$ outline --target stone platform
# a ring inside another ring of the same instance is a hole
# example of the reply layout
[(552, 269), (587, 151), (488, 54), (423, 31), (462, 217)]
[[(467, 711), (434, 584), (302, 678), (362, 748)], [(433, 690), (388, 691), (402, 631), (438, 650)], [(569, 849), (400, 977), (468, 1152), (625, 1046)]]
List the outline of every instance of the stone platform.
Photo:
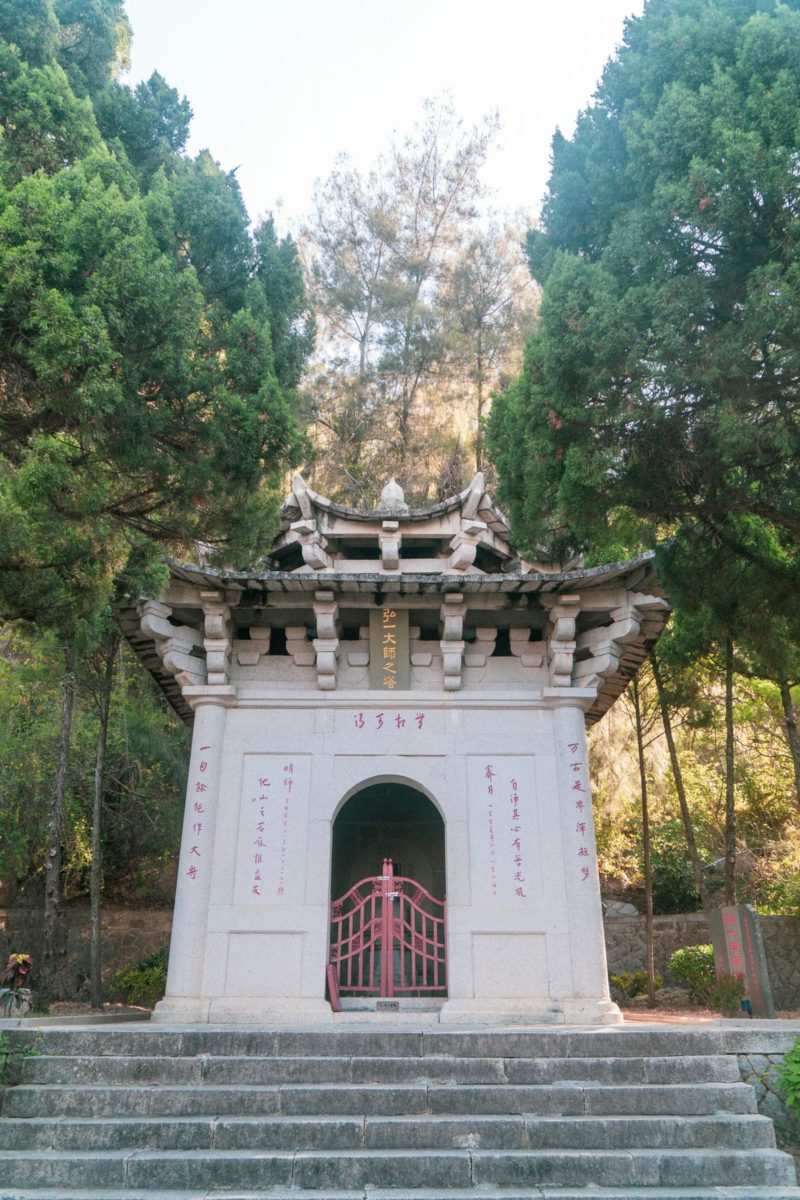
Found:
[(185, 1200), (220, 1196), (264, 1200), (527, 1200), (535, 1197), (630, 1200), (800, 1199), (792, 1159), (776, 1149), (772, 1122), (757, 1112), (755, 1088), (741, 1081), (740, 1060), (760, 1054), (785, 1054), (798, 1030), (728, 1023), (700, 1029), (649, 1026), (487, 1030), (402, 1026), (386, 1016), (344, 1028), (291, 1030), (130, 1025), (8, 1030), (13, 1085), (5, 1089), (0, 1117), (0, 1200)]

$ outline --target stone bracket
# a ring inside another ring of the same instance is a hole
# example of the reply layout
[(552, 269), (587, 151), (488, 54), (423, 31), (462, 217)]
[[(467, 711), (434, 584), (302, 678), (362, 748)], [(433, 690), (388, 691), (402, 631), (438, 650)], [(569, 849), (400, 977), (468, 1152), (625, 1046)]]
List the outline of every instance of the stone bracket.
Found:
[(232, 649), (231, 609), (220, 592), (214, 591), (201, 591), (200, 595), (204, 619), (204, 647), (206, 652), (207, 682), (211, 687), (230, 684), (231, 653)]
[(332, 560), (328, 554), (328, 543), (326, 538), (318, 532), (315, 522), (310, 519), (302, 519), (291, 524), (291, 530), (299, 540), (304, 563), (314, 570), (332, 570)]
[(443, 686), (446, 691), (460, 690), (462, 683), (462, 669), (465, 646), (463, 638), (463, 625), (467, 609), (462, 593), (449, 593), (444, 596), (440, 612), (441, 616), (442, 639), (440, 643), (443, 663)]
[(464, 661), (466, 666), (473, 667), (482, 667), (486, 665), (486, 661), (493, 655), (496, 643), (497, 631), (496, 627), (477, 627), (475, 631), (476, 637), (475, 642), (471, 643), (465, 652)]
[(452, 551), (447, 564), (447, 570), (467, 570), (474, 565), (475, 560), (480, 542), (487, 534), (487, 524), (474, 518), (461, 519), (461, 530), (450, 541), (449, 546)]
[(316, 619), (317, 635), (313, 643), (316, 658), (317, 676), (317, 685), (322, 690), (335, 690), (337, 682), (336, 675), (339, 646), (340, 627), (338, 606), (334, 593), (330, 591), (319, 591), (315, 593), (314, 610)]
[(182, 690), (186, 687), (206, 684), (206, 663), (200, 655), (204, 646), (203, 637), (200, 631), (188, 626), (175, 626), (170, 623), (172, 608), (152, 598), (139, 606), (140, 628), (145, 635), (153, 640), (155, 649), (167, 672), (174, 676)]
[[(572, 682), (572, 674), (576, 643), (576, 624), (580, 609), (581, 599), (579, 595), (558, 595), (553, 597), (550, 604), (550, 618), (548, 626), (549, 675), (551, 687), (569, 687)], [(552, 598), (548, 597), (543, 599), (544, 605)]]
[(383, 569), (394, 571), (400, 568), (400, 552), (402, 537), (397, 520), (383, 520), (379, 537), (382, 565)]
[(524, 628), (510, 628), (509, 633), (509, 641), (511, 653), (524, 667), (529, 668), (541, 667), (544, 660), (542, 652), (535, 652), (530, 649), (531, 641), (531, 630), (528, 626)]
[(621, 660), (628, 646), (640, 641), (641, 615), (636, 605), (629, 601), (610, 611), (611, 624), (606, 626), (587, 631), (580, 635), (577, 641), (578, 651), (589, 651), (589, 656), (576, 663), (574, 673), (576, 686), (595, 686), (600, 679), (612, 676), (618, 671)]
[(285, 630), (287, 653), (291, 658), (295, 666), (314, 666), (316, 658), (315, 651), (309, 640), (306, 626), (287, 626)]
[(233, 646), (239, 666), (257, 666), (260, 662), (269, 652), (271, 636), (271, 627), (250, 627), (250, 641), (242, 640), (234, 641)]

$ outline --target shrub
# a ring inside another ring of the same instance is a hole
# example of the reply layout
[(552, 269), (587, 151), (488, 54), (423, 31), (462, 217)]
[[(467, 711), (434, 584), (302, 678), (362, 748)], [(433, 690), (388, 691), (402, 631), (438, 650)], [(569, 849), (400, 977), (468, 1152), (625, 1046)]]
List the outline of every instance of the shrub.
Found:
[(708, 991), (708, 1007), (724, 1014), (736, 1014), (741, 1012), (740, 1000), (747, 994), (743, 975), (731, 975), (724, 972), (719, 972)]
[[(631, 972), (623, 972), (609, 977), (612, 993), (619, 996), (623, 999), (631, 999), (638, 995), (643, 994), (647, 991), (647, 972), (643, 970)], [(656, 988), (660, 988), (663, 983), (661, 975), (656, 975), (654, 980)]]
[(789, 1109), (800, 1115), (800, 1038), (798, 1038), (785, 1057), (783, 1066), (778, 1077), (778, 1085)]
[(166, 985), (167, 961), (167, 950), (163, 949), (135, 963), (119, 969), (112, 978), (111, 987), (112, 996), (126, 1003), (151, 1008), (164, 996)]
[(711, 1006), (711, 991), (715, 984), (716, 976), (712, 945), (705, 944), (682, 948), (674, 952), (668, 963), (668, 969), (675, 978), (688, 987), (692, 996), (696, 1001)]

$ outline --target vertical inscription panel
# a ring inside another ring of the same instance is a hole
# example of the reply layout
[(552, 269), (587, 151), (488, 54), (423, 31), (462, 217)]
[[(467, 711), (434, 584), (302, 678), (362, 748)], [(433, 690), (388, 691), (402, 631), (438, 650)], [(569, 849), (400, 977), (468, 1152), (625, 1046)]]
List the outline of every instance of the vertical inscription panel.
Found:
[(536, 805), (535, 760), (531, 755), (468, 755), (469, 841), (473, 904), (499, 903), (508, 906), (522, 905), (535, 899), (538, 888), (538, 827)]
[(410, 686), (409, 617), (408, 610), (396, 610), (390, 607), (385, 607), (379, 610), (370, 610), (370, 653), (369, 680), (371, 689), (385, 691), (408, 690)]
[(310, 759), (308, 755), (245, 755), (239, 814), (234, 903), (260, 906), (286, 903), (299, 904), (303, 902), (304, 892), (310, 786)]

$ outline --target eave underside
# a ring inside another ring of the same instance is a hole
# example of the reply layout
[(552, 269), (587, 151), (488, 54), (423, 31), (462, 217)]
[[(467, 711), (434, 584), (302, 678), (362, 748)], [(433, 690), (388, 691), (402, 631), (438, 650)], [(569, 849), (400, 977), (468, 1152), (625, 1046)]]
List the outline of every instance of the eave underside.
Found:
[[(663, 596), (651, 552), (630, 561), (567, 572), (528, 572), (489, 574), (352, 573), (336, 571), (268, 571), (257, 573), (222, 570), (169, 561), (173, 584), (223, 593), (233, 610), (255, 608), (285, 607), (288, 598), (296, 598), (300, 606), (312, 602), (315, 592), (330, 591), (341, 600), (362, 598), (373, 604), (376, 598), (420, 597), (462, 593), (468, 605), (471, 597), (485, 597), (481, 606), (486, 613), (486, 600), (496, 596), (498, 610), (516, 596), (528, 598), (576, 594), (590, 598), (592, 593), (618, 586), (630, 592)], [(123, 634), (144, 666), (148, 670), (178, 715), (190, 725), (193, 715), (174, 677), (165, 670), (151, 639), (142, 634), (137, 603), (119, 604), (116, 616)], [(614, 676), (600, 680), (597, 699), (585, 715), (588, 725), (598, 721), (629, 684), (655, 643), (669, 616), (667, 608), (648, 623), (648, 633), (626, 646)]]

